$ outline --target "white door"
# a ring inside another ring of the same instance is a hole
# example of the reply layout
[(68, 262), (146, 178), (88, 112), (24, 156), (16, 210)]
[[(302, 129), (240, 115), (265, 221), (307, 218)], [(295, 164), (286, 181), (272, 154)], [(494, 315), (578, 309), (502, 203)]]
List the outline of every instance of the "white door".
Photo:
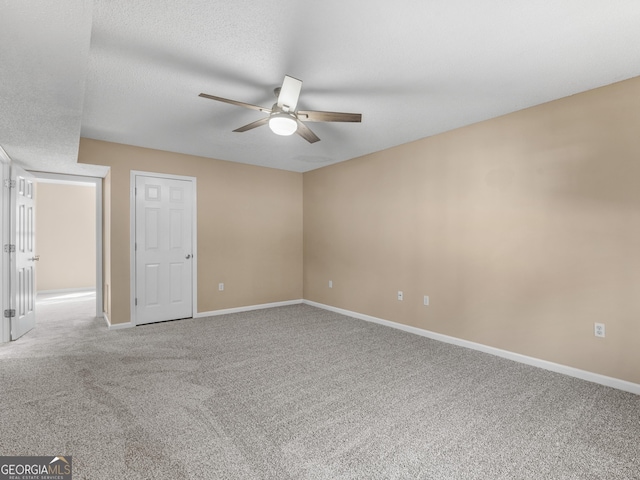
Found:
[(11, 280), (10, 284), (11, 292), (11, 307), (14, 311), (11, 321), (11, 339), (15, 340), (30, 330), (35, 327), (36, 318), (35, 307), (35, 262), (38, 258), (35, 254), (35, 200), (34, 177), (19, 167), (11, 166), (11, 173), (12, 186), (11, 191), (11, 205), (14, 210), (11, 223), (11, 237), (15, 244), (15, 251), (12, 255)]
[(136, 325), (174, 319), (189, 318), (193, 317), (192, 272), (193, 253), (192, 246), (193, 185), (192, 181), (137, 175), (135, 180), (135, 297)]

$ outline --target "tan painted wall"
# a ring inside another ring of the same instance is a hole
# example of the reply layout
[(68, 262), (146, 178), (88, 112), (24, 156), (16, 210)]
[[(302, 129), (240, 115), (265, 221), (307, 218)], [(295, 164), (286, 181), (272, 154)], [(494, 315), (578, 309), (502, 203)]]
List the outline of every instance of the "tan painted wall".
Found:
[(90, 186), (46, 183), (39, 182), (37, 186), (36, 203), (36, 234), (37, 250), (40, 260), (36, 265), (37, 291), (96, 287), (96, 242), (95, 187)]
[[(109, 318), (113, 324), (130, 322), (130, 253), (129, 248), (130, 171), (135, 170), (191, 176), (197, 177), (197, 207), (198, 233), (196, 258), (198, 263), (198, 312), (298, 299), (302, 298), (302, 176), (298, 173), (221, 161), (82, 138), (79, 150), (79, 162), (110, 166), (110, 178), (105, 184), (105, 197), (110, 207), (105, 207), (105, 215), (110, 223), (110, 258), (110, 278), (104, 278), (110, 292), (111, 304)], [(219, 293), (217, 285), (225, 282), (225, 291)]]
[[(304, 298), (311, 300), (640, 384), (640, 77), (626, 81), (304, 174)], [(594, 338), (594, 322), (606, 323), (606, 339)], [(430, 307), (423, 306), (423, 295), (430, 295)], [(396, 299), (397, 290), (404, 291), (404, 302)]]

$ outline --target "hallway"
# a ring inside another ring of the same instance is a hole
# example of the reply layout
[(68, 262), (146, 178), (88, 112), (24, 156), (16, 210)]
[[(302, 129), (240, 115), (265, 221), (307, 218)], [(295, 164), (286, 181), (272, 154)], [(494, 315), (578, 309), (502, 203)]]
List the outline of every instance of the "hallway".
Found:
[(39, 294), (36, 299), (36, 326), (19, 339), (5, 344), (0, 345), (0, 358), (49, 355), (59, 349), (68, 353), (74, 344), (91, 342), (95, 340), (95, 335), (104, 334), (108, 332), (105, 320), (101, 318), (96, 318), (96, 297), (95, 290), (84, 290), (75, 292)]

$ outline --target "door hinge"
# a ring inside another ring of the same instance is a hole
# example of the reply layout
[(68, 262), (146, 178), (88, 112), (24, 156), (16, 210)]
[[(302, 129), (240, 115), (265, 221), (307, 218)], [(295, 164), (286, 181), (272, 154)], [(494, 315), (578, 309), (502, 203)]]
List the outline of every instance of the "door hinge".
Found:
[(15, 317), (15, 309), (5, 309), (4, 312), (4, 318), (10, 318)]
[(16, 251), (16, 247), (15, 244), (5, 244), (4, 247), (4, 252), (7, 253), (11, 253)]
[(4, 181), (4, 186), (7, 188), (15, 188), (16, 186), (16, 180), (6, 179)]
[(137, 306), (138, 302), (137, 298), (135, 298), (135, 306)]

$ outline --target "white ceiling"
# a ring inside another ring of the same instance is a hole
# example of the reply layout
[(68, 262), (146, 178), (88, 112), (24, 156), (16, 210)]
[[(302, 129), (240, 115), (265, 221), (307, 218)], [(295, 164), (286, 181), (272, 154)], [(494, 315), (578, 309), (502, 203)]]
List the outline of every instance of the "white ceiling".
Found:
[(0, 144), (15, 162), (31, 169), (51, 171), (60, 173), (99, 174), (102, 170), (76, 164), (88, 62), (92, 18), (91, 1), (73, 0), (48, 1), (30, 0), (0, 0)]
[[(86, 173), (92, 167), (76, 165), (79, 136), (303, 172), (607, 84), (640, 75), (640, 1), (564, 0), (532, 2), (528, 0), (399, 0), (395, 1), (305, 0), (0, 0), (1, 105), (0, 143), (12, 157), (30, 168), (68, 173)], [(281, 84), (285, 73), (304, 81), (298, 108), (363, 113), (363, 123), (309, 123), (321, 141), (311, 145), (298, 136), (278, 137), (265, 126), (240, 134), (231, 130), (260, 118), (263, 113), (197, 97), (202, 92), (268, 107), (274, 102), (273, 89)]]

